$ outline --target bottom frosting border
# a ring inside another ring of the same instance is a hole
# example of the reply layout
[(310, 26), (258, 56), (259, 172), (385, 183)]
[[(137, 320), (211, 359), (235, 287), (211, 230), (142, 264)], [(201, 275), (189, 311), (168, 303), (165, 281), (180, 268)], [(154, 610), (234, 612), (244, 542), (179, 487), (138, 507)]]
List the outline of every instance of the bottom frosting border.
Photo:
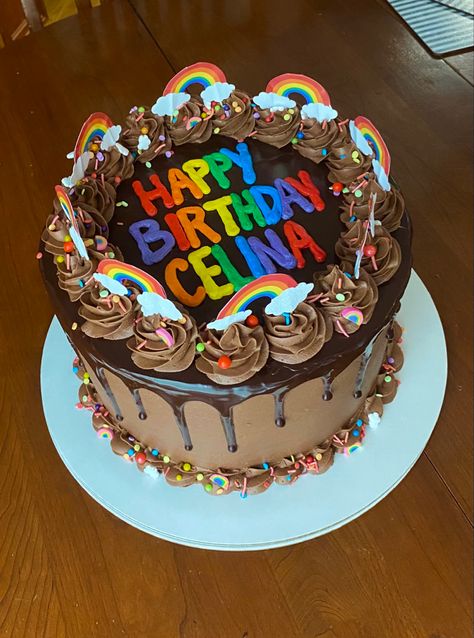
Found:
[(79, 357), (73, 360), (73, 371), (81, 381), (77, 409), (92, 411), (92, 425), (99, 438), (109, 441), (113, 452), (129, 463), (134, 463), (138, 469), (156, 480), (161, 475), (170, 486), (185, 487), (200, 483), (207, 494), (219, 496), (238, 491), (242, 498), (264, 492), (274, 483), (281, 485), (290, 485), (306, 474), (318, 475), (327, 471), (332, 466), (336, 452), (348, 456), (361, 448), (368, 429), (374, 429), (379, 425), (383, 412), (383, 406), (395, 398), (400, 381), (396, 375), (403, 365), (403, 356), (401, 348), (403, 329), (394, 321), (393, 326), (393, 339), (388, 342), (381, 367), (375, 383), (359, 411), (350, 419), (347, 425), (321, 443), (306, 451), (288, 455), (276, 463), (266, 463), (239, 469), (216, 468), (210, 469), (171, 459), (166, 453), (147, 446), (130, 434), (122, 424), (117, 422), (100, 402), (94, 386)]

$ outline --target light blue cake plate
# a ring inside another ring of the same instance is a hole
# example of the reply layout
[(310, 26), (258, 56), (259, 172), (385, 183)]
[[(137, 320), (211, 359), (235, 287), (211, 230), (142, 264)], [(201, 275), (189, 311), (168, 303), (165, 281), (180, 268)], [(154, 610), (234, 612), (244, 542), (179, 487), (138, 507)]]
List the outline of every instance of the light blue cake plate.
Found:
[(44, 346), (41, 369), (41, 386), (45, 416), (52, 439), (63, 462), (76, 480), (97, 502), (121, 519), (143, 531), (172, 542), (204, 549), (242, 551), (276, 548), (305, 541), (337, 529), (361, 515), (386, 496), (403, 479), (422, 453), (436, 423), (443, 401), (447, 376), (447, 353), (441, 321), (429, 293), (417, 274), (413, 272), (397, 319), (404, 328), (403, 347), (406, 362), (399, 375), (401, 382), (395, 401), (385, 407), (383, 418), (376, 430), (368, 428), (363, 447), (348, 457), (337, 454), (332, 469), (320, 476), (304, 476), (290, 486), (273, 485), (264, 493), (243, 499), (236, 493), (220, 497), (209, 496), (199, 485), (182, 488), (171, 488), (160, 476), (154, 479), (113, 453), (108, 442), (98, 438), (91, 425), (91, 412), (76, 410), (78, 380), (72, 371), (73, 352), (56, 318), (51, 323)]

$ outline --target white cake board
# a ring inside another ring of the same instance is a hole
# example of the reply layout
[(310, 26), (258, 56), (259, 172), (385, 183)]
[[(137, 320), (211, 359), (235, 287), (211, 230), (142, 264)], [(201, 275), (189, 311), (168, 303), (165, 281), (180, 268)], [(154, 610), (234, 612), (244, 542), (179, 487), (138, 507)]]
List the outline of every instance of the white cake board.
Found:
[(403, 344), (405, 364), (398, 376), (401, 382), (395, 401), (385, 407), (381, 425), (375, 430), (368, 428), (363, 447), (348, 457), (336, 453), (334, 466), (322, 476), (304, 476), (290, 486), (273, 485), (264, 493), (243, 499), (236, 493), (220, 497), (209, 496), (199, 485), (182, 488), (170, 487), (161, 476), (155, 480), (113, 453), (108, 442), (98, 438), (91, 426), (91, 412), (75, 409), (79, 382), (72, 370), (73, 352), (56, 318), (52, 322), (45, 342), (41, 368), (41, 383), (44, 411), (50, 433), (59, 455), (74, 478), (95, 500), (119, 518), (143, 531), (169, 541), (193, 547), (220, 550), (256, 550), (280, 547), (308, 540), (336, 529), (364, 513), (387, 495), (406, 475), (421, 454), (435, 426), (443, 401), (447, 375), (447, 359), (444, 335), (440, 319), (429, 293), (417, 274), (413, 272), (403, 299), (398, 321), (405, 329)]

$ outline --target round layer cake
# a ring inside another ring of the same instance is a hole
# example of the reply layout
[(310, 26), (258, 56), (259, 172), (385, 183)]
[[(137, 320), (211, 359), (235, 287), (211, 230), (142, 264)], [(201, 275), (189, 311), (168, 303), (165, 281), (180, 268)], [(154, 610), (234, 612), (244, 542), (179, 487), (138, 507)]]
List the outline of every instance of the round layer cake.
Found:
[[(401, 194), (389, 179), (390, 157), (380, 134), (367, 119), (340, 120), (321, 85), (304, 76), (286, 74), (271, 81), (264, 92), (253, 98), (226, 82), (218, 67), (206, 65), (212, 76), (204, 82), (200, 63), (178, 73), (152, 108), (133, 107), (122, 126), (113, 126), (105, 114), (95, 113), (85, 124), (76, 143), (74, 173), (59, 188), (42, 237), (42, 266), (45, 283), (62, 325), (78, 355), (73, 367), (81, 380), (78, 407), (91, 410), (93, 424), (100, 437), (110, 439), (113, 450), (152, 476), (162, 473), (170, 484), (185, 486), (199, 481), (210, 494), (225, 494), (238, 489), (244, 496), (266, 490), (274, 481), (288, 485), (304, 473), (320, 473), (330, 467), (335, 452), (351, 453), (360, 445), (368, 425), (378, 424), (384, 403), (393, 399), (397, 386), (396, 373), (403, 363), (398, 326), (393, 321), (411, 269), (411, 229)], [(306, 105), (300, 106), (288, 96), (301, 92), (304, 85)], [(202, 95), (191, 95), (182, 88), (204, 84)]]

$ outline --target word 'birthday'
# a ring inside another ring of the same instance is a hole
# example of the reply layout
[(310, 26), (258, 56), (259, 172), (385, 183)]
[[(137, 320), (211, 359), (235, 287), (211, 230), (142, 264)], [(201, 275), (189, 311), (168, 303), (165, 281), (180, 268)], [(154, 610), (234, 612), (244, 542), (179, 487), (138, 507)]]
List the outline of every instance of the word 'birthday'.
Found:
[[(258, 185), (252, 158), (247, 143), (238, 143), (234, 151), (227, 148), (183, 163), (182, 167), (168, 169), (168, 189), (155, 172), (148, 177), (152, 188), (147, 190), (139, 179), (131, 184), (148, 218), (130, 224), (129, 231), (137, 243), (143, 262), (152, 265), (163, 261), (175, 247), (186, 254), (186, 259), (174, 257), (165, 266), (164, 273), (166, 284), (180, 302), (191, 308), (200, 305), (207, 295), (214, 300), (231, 295), (251, 281), (263, 275), (277, 272), (277, 268), (288, 270), (305, 267), (304, 249), (308, 251), (317, 262), (325, 261), (326, 253), (303, 226), (293, 220), (295, 205), (308, 214), (324, 210), (325, 204), (318, 189), (307, 171), (300, 170), (296, 177), (275, 178), (273, 185)], [(241, 170), (243, 181), (249, 188), (204, 201), (201, 205), (184, 206), (173, 212), (167, 212), (157, 221), (159, 203), (168, 210), (184, 204), (184, 190), (197, 200), (211, 194), (211, 185), (227, 191), (232, 187), (227, 174), (233, 166)], [(221, 244), (223, 233), (234, 240), (236, 250), (241, 254), (248, 268), (248, 274), (238, 271)], [(190, 291), (190, 277), (186, 275), (186, 287), (180, 277), (191, 267), (198, 279)], [(244, 236), (256, 227), (264, 229), (265, 241), (255, 236)], [(285, 241), (270, 227), (280, 223)], [(227, 279), (227, 283), (216, 283), (218, 277)], [(163, 222), (169, 230), (162, 227)]]

